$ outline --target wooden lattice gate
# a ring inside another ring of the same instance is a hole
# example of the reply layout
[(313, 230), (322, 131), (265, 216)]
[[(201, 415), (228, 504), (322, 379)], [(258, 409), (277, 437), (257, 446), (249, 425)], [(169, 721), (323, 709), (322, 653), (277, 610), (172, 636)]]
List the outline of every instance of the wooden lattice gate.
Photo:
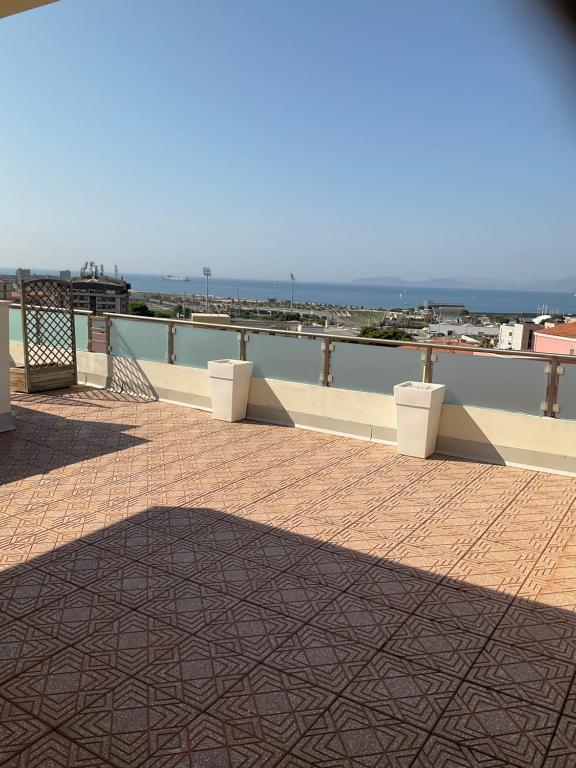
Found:
[(72, 287), (71, 283), (49, 278), (40, 278), (20, 282), (25, 378), (25, 388), (27, 392), (36, 392), (72, 386), (77, 383), (77, 371)]

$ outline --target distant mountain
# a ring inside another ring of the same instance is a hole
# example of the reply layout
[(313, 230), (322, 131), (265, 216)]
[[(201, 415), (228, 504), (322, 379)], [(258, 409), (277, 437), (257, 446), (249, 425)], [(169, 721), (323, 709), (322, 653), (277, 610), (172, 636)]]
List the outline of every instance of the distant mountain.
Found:
[(445, 288), (518, 290), (522, 291), (576, 293), (576, 276), (565, 277), (558, 279), (539, 279), (521, 280), (486, 278), (470, 278), (466, 277), (446, 278), (436, 278), (417, 280), (407, 280), (394, 276), (384, 276), (380, 277), (366, 277), (353, 280), (355, 284), (388, 286), (395, 287), (424, 287)]

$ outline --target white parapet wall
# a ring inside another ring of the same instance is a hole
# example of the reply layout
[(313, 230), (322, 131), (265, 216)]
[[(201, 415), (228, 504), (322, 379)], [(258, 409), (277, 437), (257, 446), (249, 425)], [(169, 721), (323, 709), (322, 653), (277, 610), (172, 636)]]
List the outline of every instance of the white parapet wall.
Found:
[[(476, 460), (568, 474), (576, 476), (576, 421), (558, 418), (550, 418), (482, 408), (443, 404), (437, 447), (439, 453)], [(365, 440), (396, 444), (396, 414), (393, 396), (254, 377), (251, 382), (247, 416), (253, 420), (324, 431)], [(108, 388), (145, 398), (158, 399), (207, 410), (211, 409), (210, 384), (207, 370), (163, 363), (129, 359), (88, 352), (78, 352), (78, 383)], [(22, 345), (11, 341), (11, 354), (15, 363), (22, 360)]]
[(14, 428), (11, 408), (10, 387), (10, 360), (9, 337), (9, 301), (0, 301), (0, 433)]

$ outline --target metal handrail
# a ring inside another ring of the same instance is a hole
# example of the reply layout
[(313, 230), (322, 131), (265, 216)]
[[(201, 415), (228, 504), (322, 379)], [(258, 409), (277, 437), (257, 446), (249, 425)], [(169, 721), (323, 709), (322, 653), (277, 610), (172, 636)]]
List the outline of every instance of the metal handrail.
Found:
[(105, 312), (102, 316), (106, 317), (186, 326), (198, 328), (227, 330), (235, 332), (242, 331), (253, 333), (263, 333), (271, 335), (282, 335), (292, 337), (304, 337), (376, 346), (411, 348), (424, 351), (428, 349), (449, 352), (457, 351), (481, 353), (487, 356), (491, 355), (509, 357), (516, 357), (539, 360), (549, 362), (556, 360), (576, 365), (576, 357), (571, 355), (551, 353), (540, 353), (528, 351), (504, 350), (464, 345), (459, 345), (453, 348), (449, 346), (432, 342), (423, 342), (401, 341), (353, 336), (344, 336), (339, 334), (319, 333), (270, 328), (256, 328), (249, 326), (201, 322), (178, 319), (148, 317)]

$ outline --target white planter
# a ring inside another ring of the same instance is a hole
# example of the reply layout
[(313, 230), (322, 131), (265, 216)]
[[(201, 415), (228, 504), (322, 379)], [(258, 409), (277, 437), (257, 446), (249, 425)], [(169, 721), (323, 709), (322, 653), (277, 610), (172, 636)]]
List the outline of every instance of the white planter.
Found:
[(215, 419), (232, 422), (245, 419), (247, 407), (249, 389), (253, 364), (251, 362), (227, 359), (208, 361), (208, 369), (210, 378), (213, 416)]
[(435, 450), (438, 428), (445, 391), (445, 385), (410, 381), (406, 381), (394, 387), (394, 393), (396, 405), (398, 445), (398, 450), (400, 454), (422, 458), (430, 456)]

